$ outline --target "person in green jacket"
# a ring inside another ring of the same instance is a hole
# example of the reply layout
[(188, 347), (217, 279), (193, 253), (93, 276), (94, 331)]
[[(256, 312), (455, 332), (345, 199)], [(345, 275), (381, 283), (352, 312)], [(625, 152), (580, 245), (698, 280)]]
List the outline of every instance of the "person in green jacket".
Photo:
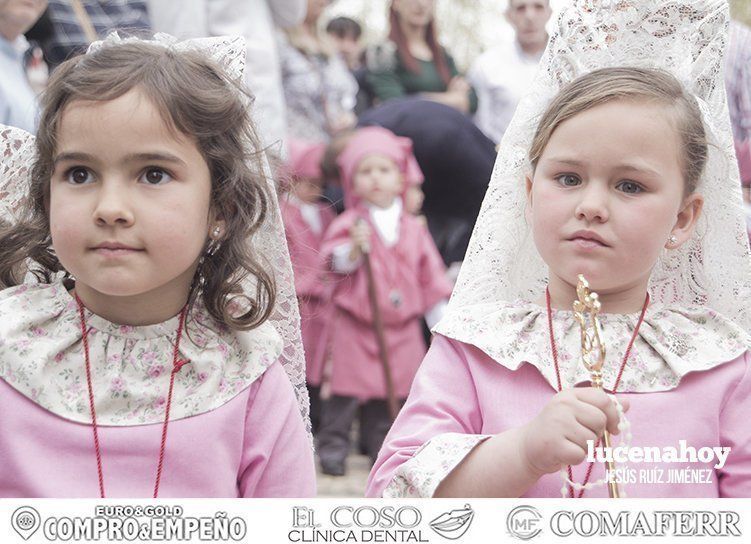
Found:
[(473, 113), (477, 107), (477, 97), (474, 91), (460, 74), (451, 55), (438, 42), (436, 33), (434, 0), (392, 0), (390, 8), (390, 27), (389, 38), (385, 43), (369, 48), (366, 60), (368, 69), (366, 80), (375, 98), (379, 102), (408, 95), (418, 94), (424, 98), (448, 105), (464, 113)]

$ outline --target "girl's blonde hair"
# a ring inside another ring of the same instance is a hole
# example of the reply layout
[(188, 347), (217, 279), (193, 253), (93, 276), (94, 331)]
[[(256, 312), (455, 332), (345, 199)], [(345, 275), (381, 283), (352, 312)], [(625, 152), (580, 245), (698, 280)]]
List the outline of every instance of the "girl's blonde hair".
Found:
[(663, 106), (674, 123), (681, 140), (681, 167), (684, 179), (686, 196), (695, 191), (707, 160), (708, 146), (701, 113), (694, 97), (688, 93), (674, 76), (662, 70), (625, 67), (599, 69), (580, 77), (566, 85), (551, 102), (540, 120), (529, 151), (529, 159), (534, 170), (553, 133), (560, 124), (582, 112), (602, 104), (617, 100), (645, 101)]
[[(233, 329), (251, 329), (269, 318), (276, 296), (274, 279), (250, 249), (250, 242), (265, 220), (272, 202), (263, 168), (263, 159), (260, 147), (248, 111), (249, 98), (244, 90), (227, 76), (223, 69), (205, 55), (195, 51), (177, 51), (155, 44), (132, 42), (103, 47), (95, 52), (68, 60), (55, 71), (42, 98), (42, 110), (36, 142), (37, 156), (32, 168), (30, 193), (20, 223), (0, 226), (0, 284), (5, 287), (20, 284), (27, 269), (27, 259), (31, 259), (31, 270), (40, 282), (49, 283), (58, 272), (68, 275), (53, 251), (49, 223), (50, 178), (53, 172), (59, 126), (66, 107), (74, 101), (111, 101), (136, 88), (147, 96), (160, 112), (169, 129), (192, 139), (208, 165), (211, 178), (211, 208), (226, 224), (226, 234), (216, 252), (208, 253), (208, 239), (192, 284), (188, 303), (191, 307), (199, 298), (214, 319)], [(242, 283), (250, 275), (256, 288), (252, 297), (243, 292)]]

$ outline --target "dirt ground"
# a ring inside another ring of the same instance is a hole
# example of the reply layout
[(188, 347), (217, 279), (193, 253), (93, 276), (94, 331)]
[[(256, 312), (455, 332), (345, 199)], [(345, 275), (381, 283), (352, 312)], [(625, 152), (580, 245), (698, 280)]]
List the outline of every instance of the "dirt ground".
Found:
[(356, 454), (350, 454), (347, 463), (347, 471), (344, 476), (338, 477), (325, 475), (320, 472), (320, 467), (317, 467), (317, 475), (318, 497), (340, 497), (363, 498), (368, 475), (370, 471), (370, 462), (367, 456)]

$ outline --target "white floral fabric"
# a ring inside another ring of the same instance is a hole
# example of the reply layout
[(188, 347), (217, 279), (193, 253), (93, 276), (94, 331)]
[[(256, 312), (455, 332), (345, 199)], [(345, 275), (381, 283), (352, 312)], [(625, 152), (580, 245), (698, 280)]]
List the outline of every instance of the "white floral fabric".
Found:
[[(652, 302), (646, 312), (618, 387), (618, 392), (650, 392), (667, 391), (676, 388), (683, 377), (690, 372), (705, 371), (732, 360), (751, 348), (751, 336), (735, 322), (708, 308), (668, 308)], [(551, 348), (547, 309), (531, 302), (517, 301), (506, 303), (475, 304), (449, 314), (432, 330), (479, 348), (495, 361), (511, 370), (517, 370), (524, 362), (535, 366), (550, 385), (557, 390), (558, 386)], [(570, 311), (552, 309), (553, 331), (558, 353), (561, 382), (563, 389), (590, 382), (590, 374), (580, 361), (581, 349), (580, 326)], [(599, 314), (607, 356), (603, 370), (603, 381), (605, 389), (612, 389), (628, 345), (640, 316), (638, 312), (630, 314)]]
[[(62, 281), (49, 284), (26, 284), (0, 291), (0, 378), (38, 405), (65, 419), (82, 423), (91, 423), (80, 318), (77, 303)], [(144, 326), (131, 326), (114, 324), (86, 310), (85, 314), (91, 363), (92, 383), (97, 420), (100, 425), (124, 426), (160, 423), (164, 418), (179, 317), (174, 317), (162, 323)], [(189, 360), (176, 374), (169, 420), (176, 420), (204, 413), (224, 405), (249, 386), (281, 355), (283, 341), (275, 328), (267, 322), (252, 331), (238, 332), (218, 325), (198, 303), (187, 319), (180, 345), (179, 358)]]
[(478, 444), (491, 437), (490, 435), (451, 433), (445, 433), (435, 437), (427, 442), (415, 452), (412, 458), (401, 465), (396, 471), (392, 480), (384, 491), (383, 498), (432, 498), (436, 489), (440, 483), (459, 463)]

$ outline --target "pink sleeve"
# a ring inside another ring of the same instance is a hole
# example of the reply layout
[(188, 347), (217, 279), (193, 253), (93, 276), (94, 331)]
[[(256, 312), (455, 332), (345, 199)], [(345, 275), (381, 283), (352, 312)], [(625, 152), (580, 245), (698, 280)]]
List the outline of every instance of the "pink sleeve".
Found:
[(751, 356), (748, 352), (741, 358), (744, 365), (743, 373), (739, 381), (727, 399), (720, 413), (720, 446), (731, 448), (725, 466), (719, 470), (718, 477), (721, 497), (747, 498), (751, 497), (751, 425), (749, 425), (749, 414), (751, 414), (751, 373), (749, 369), (751, 362)]
[(280, 363), (274, 362), (253, 386), (248, 403), (246, 415), (242, 458), (238, 481), (240, 497), (314, 497), (316, 493), (316, 478), (312, 446), (308, 438), (291, 383)]
[(301, 268), (299, 255), (301, 252), (298, 243), (291, 227), (287, 226), (286, 229), (286, 236), (288, 249), (290, 256), (294, 279), (295, 293), (299, 294), (309, 292), (305, 290), (307, 286), (306, 280), (308, 279), (305, 271)]
[(287, 202), (283, 201), (281, 207), (285, 230), (285, 235), (293, 271), (295, 289), (297, 296), (320, 295), (322, 277), (317, 247), (309, 247), (304, 235), (311, 229), (304, 221), (298, 210)]
[(331, 271), (330, 263), (335, 248), (343, 244), (350, 243), (350, 239), (349, 230), (354, 223), (358, 216), (351, 210), (345, 212), (334, 219), (327, 229), (322, 242), (320, 253), (324, 265), (324, 269)]
[(751, 185), (751, 139), (747, 139), (744, 141), (735, 140), (735, 148), (742, 184), (746, 186)]
[(442, 259), (428, 230), (424, 225), (420, 225), (423, 239), (422, 246), (423, 246), (419, 272), (420, 284), (423, 290), (424, 310), (427, 311), (442, 300), (448, 299), (452, 291), (452, 286), (447, 277), (446, 268)]
[(474, 384), (465, 355), (452, 341), (437, 334), (415, 378), (408, 399), (387, 436), (378, 458), (370, 474), (366, 494), (371, 497), (392, 496), (431, 496), (440, 482), (476, 445), (488, 436), (477, 434), (483, 424)]

